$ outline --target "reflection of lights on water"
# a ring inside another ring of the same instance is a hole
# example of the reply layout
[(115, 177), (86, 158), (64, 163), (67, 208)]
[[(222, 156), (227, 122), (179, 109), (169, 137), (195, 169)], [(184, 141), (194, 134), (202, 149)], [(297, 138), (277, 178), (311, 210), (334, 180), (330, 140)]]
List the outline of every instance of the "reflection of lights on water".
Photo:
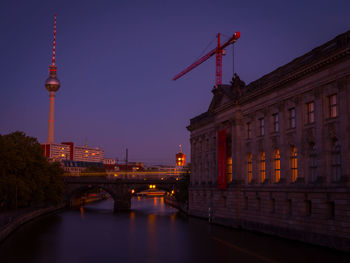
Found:
[(135, 213), (136, 212), (132, 211), (130, 213), (130, 219), (132, 222), (135, 218)]
[(174, 222), (175, 224), (176, 215), (177, 214), (172, 214), (170, 217), (172, 225)]
[(80, 210), (81, 218), (84, 219), (85, 218), (85, 214), (84, 207), (82, 206), (80, 206)]
[(157, 203), (157, 198), (154, 198), (154, 204), (156, 207)]

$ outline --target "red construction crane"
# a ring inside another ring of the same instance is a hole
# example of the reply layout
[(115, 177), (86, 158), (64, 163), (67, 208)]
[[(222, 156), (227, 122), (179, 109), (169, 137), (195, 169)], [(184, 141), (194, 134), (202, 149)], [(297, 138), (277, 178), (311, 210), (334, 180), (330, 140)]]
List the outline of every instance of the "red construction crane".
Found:
[(216, 54), (216, 87), (221, 84), (222, 84), (222, 57), (224, 50), (227, 46), (236, 42), (240, 36), (240, 32), (235, 32), (232, 37), (221, 46), (220, 43), (220, 33), (218, 33), (217, 37), (218, 41), (217, 43), (217, 47), (212, 50), (182, 71), (173, 78), (173, 80), (176, 80), (190, 71), (208, 59), (215, 54)]

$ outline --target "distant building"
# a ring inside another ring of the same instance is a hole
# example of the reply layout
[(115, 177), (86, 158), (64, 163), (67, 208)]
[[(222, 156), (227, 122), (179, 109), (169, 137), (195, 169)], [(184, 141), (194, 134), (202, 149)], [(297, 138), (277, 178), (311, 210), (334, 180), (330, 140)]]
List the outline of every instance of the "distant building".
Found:
[(181, 167), (185, 166), (186, 156), (182, 151), (182, 146), (180, 145), (179, 144), (180, 150), (176, 155), (176, 166)]
[(143, 162), (129, 162), (127, 163), (119, 163), (116, 165), (119, 170), (122, 171), (142, 171), (144, 169), (144, 165)]
[(114, 170), (117, 166), (116, 167), (116, 163), (115, 159), (111, 158), (104, 158), (103, 161), (103, 165), (106, 170)]
[(157, 171), (168, 172), (172, 172), (176, 171), (176, 169), (174, 165), (147, 165), (145, 168), (146, 171)]
[(186, 156), (184, 153), (180, 152), (181, 153), (177, 153), (176, 156), (176, 166), (181, 166), (181, 167), (185, 166), (185, 162)]
[(80, 175), (80, 173), (81, 173), (89, 167), (105, 168), (101, 162), (87, 162), (79, 161), (65, 160), (61, 160), (61, 163), (63, 168), (65, 172), (70, 173), (73, 175)]
[(219, 85), (213, 92), (213, 98), (207, 111), (191, 120), (188, 129), (191, 133), (191, 182), (189, 192), (189, 214), (209, 219), (216, 223), (268, 233), (350, 251), (350, 79), (350, 30), (246, 86), (236, 74), (231, 85)]
[(104, 158), (104, 150), (103, 150), (99, 148), (94, 148), (82, 146), (75, 146), (74, 149), (73, 156), (73, 160), (75, 161), (94, 162), (102, 162)]
[(46, 144), (42, 144), (42, 148), (45, 156), (49, 159), (55, 161), (64, 160), (68, 160), (85, 162), (89, 162), (102, 163), (104, 156), (104, 150), (99, 148), (95, 148), (83, 146), (74, 146), (74, 142), (63, 142), (60, 144), (54, 143)]
[(61, 144), (53, 143), (47, 143), (41, 145), (43, 150), (44, 156), (45, 156), (49, 159), (54, 161), (65, 160), (70, 160), (70, 155), (71, 149), (70, 145)]

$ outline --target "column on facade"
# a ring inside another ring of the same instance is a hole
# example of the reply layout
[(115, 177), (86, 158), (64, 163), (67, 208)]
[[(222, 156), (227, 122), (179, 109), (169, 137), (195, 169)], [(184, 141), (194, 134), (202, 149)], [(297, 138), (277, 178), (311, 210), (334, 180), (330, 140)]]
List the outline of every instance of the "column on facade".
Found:
[(347, 162), (347, 157), (346, 153), (348, 153), (350, 149), (350, 139), (348, 135), (349, 129), (349, 119), (348, 121), (349, 115), (347, 110), (349, 107), (349, 100), (348, 91), (350, 87), (350, 77), (344, 78), (338, 81), (337, 85), (339, 102), (338, 109), (339, 127), (339, 142), (341, 146), (340, 151), (341, 149), (341, 176), (348, 182), (350, 182), (350, 165), (348, 161)]
[(265, 133), (264, 140), (263, 145), (264, 143), (265, 159), (265, 167), (266, 171), (265, 175), (266, 179), (265, 178), (266, 182), (271, 183), (273, 182), (272, 177), (273, 179), (273, 160), (274, 146), (273, 144), (270, 136), (273, 131), (273, 122), (272, 118), (271, 111), (267, 108), (264, 115), (265, 121)]
[(197, 179), (199, 186), (202, 182), (203, 170), (203, 166), (202, 149), (202, 140), (199, 136), (198, 145), (198, 152), (197, 156), (198, 168)]
[(213, 164), (212, 169), (212, 176), (213, 184), (217, 185), (217, 175), (218, 177), (217, 170), (217, 138), (215, 129), (213, 133), (212, 131), (212, 164)]
[(209, 137), (207, 132), (205, 135), (205, 140), (204, 138), (205, 144), (205, 158), (204, 162), (205, 166), (204, 165), (205, 169), (205, 184), (208, 184), (210, 179), (209, 178), (210, 174), (209, 167)]
[[(324, 166), (323, 153), (324, 142), (322, 140), (322, 136), (324, 129), (324, 121), (323, 123), (324, 117), (324, 111), (322, 98), (321, 93), (321, 88), (319, 87), (315, 87), (314, 90), (314, 97), (315, 119), (315, 132), (314, 136), (315, 140), (315, 146), (317, 157), (316, 155), (317, 165), (317, 175), (316, 173), (317, 178), (314, 178), (315, 180), (319, 180), (318, 177), (323, 177), (323, 172), (325, 168)], [(308, 181), (311, 182), (311, 177), (310, 179), (311, 174), (309, 172), (309, 176)]]
[(305, 143), (302, 135), (303, 133), (304, 122), (303, 117), (303, 113), (305, 112), (304, 105), (301, 101), (301, 95), (299, 95), (295, 98), (296, 118), (296, 135), (295, 146), (297, 149), (297, 181), (302, 182), (304, 182), (304, 172), (303, 170), (305, 158), (303, 158), (305, 153), (306, 152), (302, 149), (305, 148), (305, 145), (301, 145)]
[(237, 112), (235, 115), (235, 119), (232, 123), (232, 150), (231, 148), (232, 156), (232, 180), (236, 182), (243, 182), (245, 178), (245, 173), (243, 172), (246, 165), (246, 161), (245, 158), (246, 154), (242, 152), (242, 143), (244, 140), (244, 134), (241, 133), (242, 129), (242, 124), (243, 126), (241, 112)]
[(195, 172), (196, 168), (195, 165), (196, 167), (195, 154), (195, 147), (196, 147), (195, 143), (195, 139), (193, 138), (190, 139), (191, 147), (191, 175), (190, 179), (192, 186), (195, 182)]
[(288, 140), (287, 142), (287, 137), (286, 133), (288, 126), (288, 110), (283, 101), (279, 106), (279, 122), (280, 144), (279, 143), (280, 150), (280, 158), (281, 166), (280, 183), (284, 183), (288, 182), (289, 168), (289, 156), (290, 146)]

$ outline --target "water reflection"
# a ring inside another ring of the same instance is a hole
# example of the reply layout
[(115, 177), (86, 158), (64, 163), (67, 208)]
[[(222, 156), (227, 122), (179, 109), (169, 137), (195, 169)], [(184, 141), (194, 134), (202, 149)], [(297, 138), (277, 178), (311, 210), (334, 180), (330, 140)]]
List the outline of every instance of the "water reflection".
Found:
[(80, 211), (81, 219), (84, 219), (85, 218), (85, 214), (84, 207), (82, 206), (80, 206)]
[(47, 216), (26, 225), (0, 245), (0, 263), (13, 262), (52, 262), (57, 263), (84, 262), (144, 262), (148, 263), (169, 262), (291, 262), (346, 262), (350, 262), (350, 258), (348, 254), (338, 252), (322, 248), (245, 231), (239, 231), (213, 225), (209, 225), (206, 221), (181, 216), (175, 209), (166, 206), (162, 198), (134, 198), (132, 202), (132, 210), (128, 213), (113, 213), (113, 200), (107, 200), (82, 207)]

